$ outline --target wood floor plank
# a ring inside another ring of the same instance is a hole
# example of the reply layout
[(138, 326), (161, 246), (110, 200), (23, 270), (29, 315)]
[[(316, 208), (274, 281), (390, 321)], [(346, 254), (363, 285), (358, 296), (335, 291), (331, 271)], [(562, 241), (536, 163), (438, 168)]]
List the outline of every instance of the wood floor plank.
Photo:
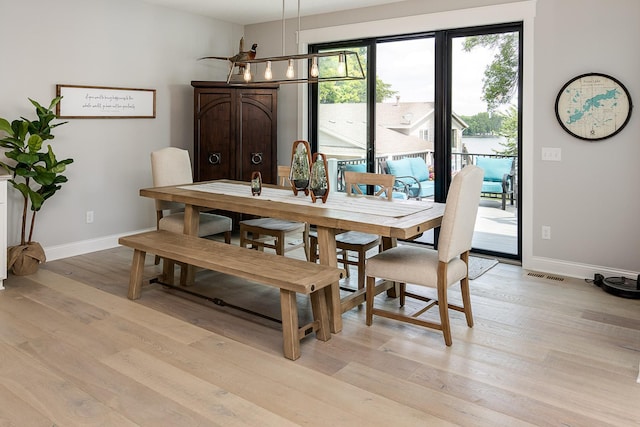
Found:
[[(11, 346), (0, 343), (0, 380), (3, 386), (9, 389), (27, 404), (32, 407), (58, 425), (102, 425), (135, 426), (136, 424), (83, 391), (66, 378), (58, 376), (24, 353)], [(15, 409), (11, 407), (11, 413), (15, 414)]]
[[(636, 383), (640, 353), (640, 301), (612, 296), (585, 280), (531, 276), (519, 266), (500, 264), (470, 283), (476, 326), (468, 329), (462, 314), (451, 312), (453, 347), (445, 347), (440, 333), (375, 317), (372, 327), (365, 326), (363, 309), (354, 308), (343, 315), (344, 330), (325, 343), (312, 338), (302, 340), (302, 357), (293, 363), (281, 356), (281, 325), (209, 302), (168, 292), (158, 285), (146, 283), (142, 299), (134, 303), (126, 299), (131, 250), (116, 248), (47, 263), (32, 277), (9, 276), (0, 295), (0, 423), (11, 425), (98, 425), (190, 426), (215, 424), (211, 419), (215, 411), (233, 407), (235, 413), (227, 420), (242, 420), (247, 425), (262, 425), (252, 417), (256, 408), (269, 419), (309, 426), (396, 425), (445, 425), (628, 426), (639, 425), (640, 384)], [(270, 315), (279, 312), (279, 299), (249, 284), (230, 281), (207, 272), (200, 272), (194, 288), (244, 307)], [(143, 273), (146, 280), (161, 272), (149, 256)], [(311, 316), (308, 301), (298, 299), (302, 323)], [(398, 305), (380, 294), (376, 303)], [(451, 300), (459, 300), (459, 292), (452, 289)], [(31, 408), (31, 419), (19, 416)]]
[(283, 418), (210, 383), (136, 349), (129, 349), (101, 360), (119, 372), (138, 381), (153, 390), (175, 400), (185, 407), (204, 416), (210, 420), (211, 425), (222, 426), (241, 426), (248, 425), (279, 426), (296, 425)]
[(455, 424), (480, 427), (484, 426), (489, 427), (506, 426), (510, 427), (529, 426), (533, 425), (504, 414), (487, 408), (474, 402), (464, 400), (439, 391), (425, 388), (411, 381), (403, 380), (375, 369), (354, 362), (349, 364), (334, 376), (335, 377), (364, 389), (369, 390), (410, 407), (432, 414)]

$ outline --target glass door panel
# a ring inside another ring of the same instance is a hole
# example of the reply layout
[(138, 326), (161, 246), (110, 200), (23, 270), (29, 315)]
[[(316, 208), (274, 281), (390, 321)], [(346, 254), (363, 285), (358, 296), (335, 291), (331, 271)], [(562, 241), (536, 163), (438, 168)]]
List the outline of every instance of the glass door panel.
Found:
[[(517, 201), (518, 129), (518, 109), (519, 53), (518, 32), (507, 32), (451, 38), (451, 80), (452, 117), (451, 124), (451, 172), (452, 176), (467, 164), (474, 164), (485, 169), (485, 178), (473, 241), (474, 250), (513, 257), (518, 257), (518, 205)], [(503, 184), (504, 173), (508, 177)]]
[[(367, 80), (361, 80), (330, 82), (322, 82), (318, 84), (317, 123), (317, 151), (322, 153), (330, 160), (329, 171), (337, 175), (336, 180), (331, 186), (339, 191), (344, 191), (344, 187), (342, 173), (348, 164), (362, 172), (366, 172), (366, 156), (369, 139), (368, 124)], [(320, 53), (335, 50), (351, 50), (357, 52), (363, 69), (367, 70), (367, 47), (347, 47), (342, 46), (334, 49), (319, 49)], [(329, 72), (329, 68), (338, 66), (320, 58), (319, 67), (320, 76)], [(357, 64), (346, 64), (352, 68)]]

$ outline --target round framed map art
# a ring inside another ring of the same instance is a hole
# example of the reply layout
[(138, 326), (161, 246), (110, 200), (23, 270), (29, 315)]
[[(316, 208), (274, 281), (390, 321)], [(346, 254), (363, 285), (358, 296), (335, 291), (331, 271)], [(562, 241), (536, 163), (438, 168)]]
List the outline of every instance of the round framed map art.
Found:
[(556, 99), (555, 112), (560, 125), (570, 134), (583, 140), (594, 141), (601, 140), (613, 136), (622, 130), (630, 119), (632, 108), (632, 102), (628, 91), (624, 85), (616, 79), (608, 75), (597, 73), (589, 73), (575, 77), (563, 86)]

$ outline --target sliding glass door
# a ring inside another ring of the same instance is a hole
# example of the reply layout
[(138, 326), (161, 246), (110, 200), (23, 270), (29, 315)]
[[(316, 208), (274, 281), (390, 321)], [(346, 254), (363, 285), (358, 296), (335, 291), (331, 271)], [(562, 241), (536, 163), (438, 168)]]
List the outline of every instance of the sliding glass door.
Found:
[[(310, 86), (310, 138), (313, 150), (322, 152), (335, 160), (337, 189), (342, 189), (341, 174), (345, 169), (383, 173), (385, 166), (395, 166), (394, 175), (412, 175), (420, 181), (419, 189), (407, 193), (415, 202), (445, 201), (448, 187), (454, 174), (467, 164), (476, 164), (484, 168), (489, 164), (503, 165), (511, 160), (506, 190), (501, 181), (484, 187), (474, 240), (474, 251), (520, 259), (518, 195), (520, 80), (520, 24), (453, 30), (345, 42), (312, 47), (316, 51), (347, 48), (358, 51), (367, 75), (367, 80), (348, 82), (328, 82)], [(416, 241), (433, 245), (435, 236), (430, 231)], [(416, 182), (405, 178), (405, 183), (410, 185)], [(408, 157), (410, 161), (397, 162)], [(413, 169), (406, 169), (408, 162)]]

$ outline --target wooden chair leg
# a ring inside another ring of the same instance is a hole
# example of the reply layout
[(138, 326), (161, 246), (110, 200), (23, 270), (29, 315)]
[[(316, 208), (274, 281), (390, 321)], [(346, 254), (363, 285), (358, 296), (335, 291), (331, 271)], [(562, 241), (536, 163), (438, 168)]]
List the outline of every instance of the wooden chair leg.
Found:
[(372, 323), (373, 315), (373, 304), (375, 296), (374, 291), (375, 277), (371, 277), (367, 276), (366, 279), (366, 323), (369, 327)]
[(358, 251), (357, 269), (358, 277), (358, 289), (363, 289), (365, 286), (365, 274), (366, 276), (365, 267), (366, 251), (361, 247)]
[(224, 234), (224, 240), (226, 244), (230, 244), (231, 242), (231, 233), (230, 231), (226, 231)]
[(445, 275), (438, 275), (438, 291), (437, 289), (438, 297), (438, 304), (440, 316), (441, 326), (446, 346), (451, 346), (452, 342), (450, 324), (448, 310), (447, 290), (446, 279), (443, 278), (446, 277), (446, 266), (443, 268), (439, 266), (439, 270), (444, 270), (442, 273)]
[(280, 233), (279, 233), (275, 236), (276, 240), (275, 239), (276, 253), (278, 255), (284, 255), (285, 251), (286, 240), (285, 235), (286, 237), (286, 233), (282, 232)]

